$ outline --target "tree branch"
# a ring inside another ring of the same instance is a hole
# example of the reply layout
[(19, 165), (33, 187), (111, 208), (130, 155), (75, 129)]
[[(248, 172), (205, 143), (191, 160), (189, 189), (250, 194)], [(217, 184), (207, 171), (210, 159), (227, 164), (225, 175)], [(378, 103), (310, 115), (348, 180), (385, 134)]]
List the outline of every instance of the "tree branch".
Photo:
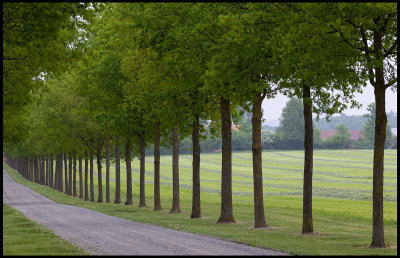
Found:
[(396, 53), (392, 51), (397, 47), (397, 39), (396, 39), (393, 44), (389, 49), (389, 50), (386, 51), (386, 54), (384, 50), (383, 57), (384, 58), (385, 58), (392, 54)]
[(385, 84), (384, 88), (385, 86), (385, 89), (391, 86), (396, 83), (397, 83), (397, 78), (392, 78), (392, 80), (391, 80), (386, 84)]

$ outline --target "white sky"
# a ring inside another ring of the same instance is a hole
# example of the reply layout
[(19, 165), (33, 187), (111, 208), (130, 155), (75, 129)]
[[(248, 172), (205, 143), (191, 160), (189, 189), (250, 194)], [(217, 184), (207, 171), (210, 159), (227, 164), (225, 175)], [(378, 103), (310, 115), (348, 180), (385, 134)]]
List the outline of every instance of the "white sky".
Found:
[[(263, 118), (265, 119), (264, 124), (275, 126), (279, 125), (279, 120), (283, 108), (286, 104), (289, 98), (279, 93), (275, 98), (271, 99), (265, 99), (263, 102), (262, 107), (264, 111), (263, 114)], [(374, 98), (374, 88), (369, 84), (363, 88), (363, 94), (356, 94), (356, 100), (362, 104), (361, 108), (347, 109), (343, 112), (347, 115), (362, 115), (368, 113), (367, 109), (367, 105), (375, 101)], [(386, 90), (386, 112), (388, 113), (392, 111), (397, 113), (397, 92), (393, 92), (390, 88)]]

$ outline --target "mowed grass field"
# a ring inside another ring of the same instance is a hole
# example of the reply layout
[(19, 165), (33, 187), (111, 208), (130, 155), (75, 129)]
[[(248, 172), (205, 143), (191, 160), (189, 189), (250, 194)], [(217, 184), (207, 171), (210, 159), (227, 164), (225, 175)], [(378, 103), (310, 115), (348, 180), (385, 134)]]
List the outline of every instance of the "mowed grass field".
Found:
[[(190, 219), (192, 191), (192, 155), (180, 155), (180, 186), (181, 214), (168, 214), (172, 204), (172, 156), (161, 156), (161, 200), (163, 211), (153, 212), (153, 156), (146, 157), (146, 196), (147, 208), (137, 208), (139, 201), (139, 160), (135, 158), (132, 165), (133, 171), (133, 206), (125, 206), (126, 190), (126, 179), (125, 162), (121, 163), (121, 204), (113, 204), (115, 189), (115, 167), (111, 166), (111, 204), (85, 202), (75, 197), (69, 197), (46, 187), (28, 181), (11, 172), (16, 180), (29, 186), (35, 190), (58, 202), (81, 206), (115, 216), (139, 222), (149, 223), (184, 231), (206, 234), (257, 246), (285, 251), (291, 254), (336, 255), (397, 255), (397, 150), (385, 150), (384, 190), (384, 212), (385, 240), (389, 247), (384, 249), (369, 249), (372, 231), (372, 150), (314, 150), (313, 199), (314, 235), (301, 235), (302, 219), (303, 151), (264, 151), (263, 157), (264, 202), (266, 221), (270, 228), (266, 230), (253, 229), (254, 223), (252, 166), (252, 152), (233, 152), (232, 157), (232, 166), (233, 213), (237, 223), (224, 225), (216, 224), (220, 214), (221, 160), (221, 153), (201, 153), (201, 199), (202, 219)], [(105, 166), (103, 166), (103, 200), (105, 203)], [(97, 202), (97, 178), (95, 178), (95, 199)]]

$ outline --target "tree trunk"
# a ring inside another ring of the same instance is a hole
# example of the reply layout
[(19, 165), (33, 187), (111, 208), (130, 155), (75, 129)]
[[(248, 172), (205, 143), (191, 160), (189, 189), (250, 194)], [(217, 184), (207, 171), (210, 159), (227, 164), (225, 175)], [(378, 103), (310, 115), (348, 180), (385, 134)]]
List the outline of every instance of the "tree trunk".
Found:
[(68, 189), (68, 195), (72, 195), (72, 184), (73, 186), (72, 177), (73, 179), (72, 174), (72, 169), (73, 171), (72, 166), (73, 168), (72, 163), (72, 153), (69, 153), (68, 157), (69, 159), (69, 178), (68, 182), (69, 180)]
[(39, 166), (38, 162), (39, 158), (40, 157), (36, 156), (34, 162), (34, 174), (35, 182), (38, 183), (39, 183)]
[(192, 139), (193, 152), (192, 171), (193, 175), (192, 176), (193, 183), (192, 192), (192, 209), (191, 218), (201, 218), (200, 199), (200, 151), (201, 153), (199, 139), (200, 129), (199, 125), (200, 123), (198, 114), (195, 114), (195, 118), (193, 122)]
[(59, 187), (59, 191), (62, 192), (63, 192), (63, 167), (62, 160), (63, 154), (61, 153), (59, 154), (58, 155), (58, 161), (59, 165), (58, 170), (58, 176), (59, 182), (58, 180)]
[(139, 143), (140, 151), (140, 200), (139, 207), (146, 207), (145, 194), (145, 141), (143, 133), (142, 135), (140, 135)]
[(53, 188), (54, 182), (54, 176), (53, 161), (53, 154), (51, 154), (49, 158), (50, 160), (49, 159), (50, 167), (50, 187)]
[(160, 195), (160, 143), (160, 130), (159, 125), (160, 127), (160, 122), (156, 121), (155, 123), (154, 130), (154, 207), (154, 211), (162, 210), (161, 206)]
[(230, 101), (221, 96), (220, 103), (221, 119), (222, 127), (221, 125), (222, 141), (222, 168), (221, 191), (221, 213), (220, 217), (216, 223), (236, 223), (233, 216), (232, 201), (232, 156), (231, 139), (232, 135), (231, 128), (230, 105)]
[(109, 144), (109, 135), (107, 131), (105, 141), (106, 167), (106, 203), (110, 203), (110, 161)]
[(73, 152), (73, 196), (77, 196), (76, 183), (76, 171), (77, 173), (76, 166), (76, 154), (77, 153)]
[(42, 155), (39, 156), (40, 170), (40, 183), (41, 185), (45, 185), (45, 177), (44, 162), (44, 156)]
[(88, 151), (87, 153), (86, 149), (84, 153), (85, 159), (85, 164), (84, 181), (84, 199), (85, 201), (89, 201), (89, 196), (88, 181), (89, 163)]
[[(39, 155), (37, 156), (38, 162), (38, 183), (41, 184), (42, 178), (42, 171), (41, 166), (42, 168), (41, 161), (41, 156)], [(14, 169), (17, 169), (17, 160), (15, 160), (14, 165)]]
[(63, 154), (64, 158), (64, 168), (65, 184), (65, 194), (68, 194), (68, 188), (69, 190), (68, 183), (68, 174), (67, 159), (67, 154), (65, 153)]
[[(32, 177), (33, 173), (33, 163), (31, 158), (29, 158), (28, 161), (29, 165), (28, 174), (28, 179), (31, 181), (33, 181), (33, 175)], [(8, 160), (6, 162), (8, 165)]]
[(55, 162), (54, 177), (53, 189), (58, 190), (58, 167), (57, 154), (55, 154)]
[(302, 234), (308, 234), (313, 232), (312, 204), (312, 185), (313, 163), (313, 137), (312, 114), (312, 105), (307, 104), (307, 100), (311, 100), (311, 96), (310, 87), (306, 86), (303, 81), (303, 96), (304, 118), (305, 127), (304, 146), (304, 154), (305, 152), (304, 161), (304, 174), (303, 197), (303, 219)]
[(78, 158), (79, 162), (79, 198), (82, 199), (83, 197), (83, 183), (82, 166), (82, 158), (81, 153)]
[(121, 203), (120, 194), (120, 148), (119, 144), (120, 140), (120, 136), (116, 136), (115, 152), (115, 156), (116, 178), (116, 186), (115, 195), (115, 199), (114, 203)]
[(252, 145), (253, 167), (253, 173), (254, 195), (254, 202), (255, 228), (268, 228), (265, 220), (263, 200), (263, 190), (262, 167), (262, 156), (261, 133), (262, 105), (263, 97), (259, 94), (256, 94), (255, 99), (253, 103), (252, 122)]
[(126, 139), (125, 150), (126, 169), (127, 177), (127, 195), (125, 205), (131, 205), (133, 204), (132, 197), (132, 177), (131, 166), (130, 147), (130, 139)]
[(90, 148), (90, 155), (89, 153), (90, 159), (90, 201), (93, 202), (94, 202), (94, 183), (93, 172), (94, 168), (93, 163), (93, 152)]
[(44, 157), (45, 157), (45, 165), (46, 169), (45, 170), (46, 174), (45, 183), (46, 186), (49, 186), (49, 161), (47, 153)]
[[(385, 107), (385, 91), (384, 74), (382, 68), (376, 68), (376, 85), (374, 90), (376, 107), (375, 132), (374, 157), (373, 160), (373, 227), (371, 247), (385, 248), (384, 235), (383, 208), (383, 202), (384, 158), (384, 148), (386, 136), (387, 118)], [(375, 35), (374, 33), (374, 46), (380, 53), (381, 43), (381, 38)]]
[(172, 158), (173, 168), (172, 166), (173, 174), (173, 198), (172, 207), (170, 211), (170, 213), (179, 213), (181, 212), (180, 208), (179, 191), (179, 140), (178, 129), (178, 125), (179, 124), (175, 123), (172, 129), (172, 147), (173, 153)]
[(102, 157), (101, 156), (101, 139), (99, 136), (97, 139), (97, 155), (96, 153), (97, 159), (98, 177), (98, 202), (103, 202), (102, 181), (102, 174), (101, 167), (102, 169), (101, 161)]

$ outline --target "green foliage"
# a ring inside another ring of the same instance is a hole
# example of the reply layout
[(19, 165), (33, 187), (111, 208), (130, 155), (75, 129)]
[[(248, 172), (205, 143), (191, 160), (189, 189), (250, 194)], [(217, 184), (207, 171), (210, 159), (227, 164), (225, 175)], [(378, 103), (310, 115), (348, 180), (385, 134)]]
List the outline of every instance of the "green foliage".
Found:
[[(364, 117), (367, 119), (362, 130), (362, 131), (366, 137), (366, 141), (368, 141), (372, 146), (375, 140), (375, 126), (376, 108), (376, 104), (373, 102), (368, 105), (367, 110), (370, 112), (362, 117)], [(386, 133), (385, 148), (390, 148), (394, 145), (395, 141), (395, 139), (393, 133), (392, 133), (390, 124), (388, 122), (386, 129)]]
[[(85, 34), (86, 23), (90, 21), (94, 14), (101, 8), (102, 4), (78, 3), (22, 3), (8, 2), (3, 4), (3, 121), (7, 132), (14, 131), (14, 125), (19, 124), (11, 120), (19, 117), (22, 108), (32, 101), (32, 94), (38, 90), (43, 84), (41, 77), (57, 74), (68, 68), (75, 57), (82, 53)], [(23, 139), (23, 135), (13, 136), (21, 130), (17, 127), (14, 133), (3, 134), (3, 142), (15, 143)]]

